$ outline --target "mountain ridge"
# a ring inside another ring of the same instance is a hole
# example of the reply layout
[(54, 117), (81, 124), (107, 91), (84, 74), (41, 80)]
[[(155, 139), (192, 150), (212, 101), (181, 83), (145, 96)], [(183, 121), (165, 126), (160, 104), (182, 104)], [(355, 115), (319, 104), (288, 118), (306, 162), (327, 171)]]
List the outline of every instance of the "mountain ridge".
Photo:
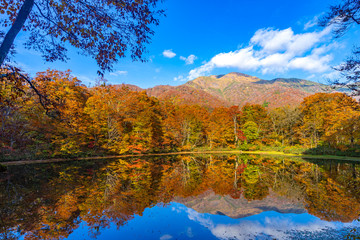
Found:
[(142, 91), (146, 91), (149, 96), (153, 96), (163, 100), (170, 100), (178, 104), (197, 104), (209, 108), (222, 107), (228, 107), (233, 105), (242, 106), (247, 103), (252, 104), (262, 104), (267, 103), (269, 108), (274, 108), (289, 105), (299, 105), (305, 97), (320, 92), (332, 92), (331, 86), (307, 80), (295, 78), (276, 78), (271, 80), (267, 80), (241, 73), (235, 72), (230, 73), (221, 75), (202, 76), (178, 86), (163, 85), (159, 85), (151, 88), (143, 89), (133, 85), (127, 85), (131, 90)]
[(198, 196), (192, 197), (176, 197), (174, 201), (182, 204), (200, 213), (207, 213), (219, 215), (225, 215), (231, 218), (236, 219), (252, 216), (268, 211), (275, 211), (281, 213), (293, 213), (300, 214), (306, 212), (304, 205), (300, 199), (290, 199), (279, 195), (271, 191), (268, 196), (261, 200), (248, 201), (242, 195), (239, 199), (235, 199), (228, 195), (222, 196), (216, 195), (212, 190), (205, 192)]

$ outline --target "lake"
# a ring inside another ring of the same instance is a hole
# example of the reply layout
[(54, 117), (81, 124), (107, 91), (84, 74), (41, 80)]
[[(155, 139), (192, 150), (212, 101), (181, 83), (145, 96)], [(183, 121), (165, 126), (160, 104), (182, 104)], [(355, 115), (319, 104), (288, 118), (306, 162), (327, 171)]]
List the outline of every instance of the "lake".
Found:
[(327, 160), (306, 161), (299, 158), (275, 157), (242, 154), (244, 155), (192, 155), (131, 158), (91, 161), (74, 161), (58, 163), (9, 166), (8, 171), (0, 174), (0, 239), (157, 239), (162, 240), (181, 239), (354, 239), (360, 236), (360, 224), (359, 220), (360, 208), (360, 164), (356, 162), (342, 162)]

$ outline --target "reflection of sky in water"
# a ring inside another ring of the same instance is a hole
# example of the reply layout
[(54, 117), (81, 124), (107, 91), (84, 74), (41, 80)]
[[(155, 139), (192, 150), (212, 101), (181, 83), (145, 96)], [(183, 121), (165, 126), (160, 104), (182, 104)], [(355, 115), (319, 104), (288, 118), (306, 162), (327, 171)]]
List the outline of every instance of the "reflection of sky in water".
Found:
[(360, 228), (360, 224), (356, 221), (352, 223), (330, 222), (323, 221), (318, 218), (306, 213), (302, 214), (283, 214), (271, 211), (240, 219), (233, 219), (226, 216), (199, 213), (179, 203), (172, 203), (164, 207), (158, 206), (146, 209), (141, 217), (137, 216), (119, 229), (113, 224), (107, 229), (100, 229), (98, 234), (91, 232), (90, 234), (85, 222), (79, 225), (81, 226), (70, 235), (69, 239), (86, 239), (95, 234), (97, 239), (157, 239), (161, 240), (180, 239), (268, 239), (342, 239), (354, 228)]

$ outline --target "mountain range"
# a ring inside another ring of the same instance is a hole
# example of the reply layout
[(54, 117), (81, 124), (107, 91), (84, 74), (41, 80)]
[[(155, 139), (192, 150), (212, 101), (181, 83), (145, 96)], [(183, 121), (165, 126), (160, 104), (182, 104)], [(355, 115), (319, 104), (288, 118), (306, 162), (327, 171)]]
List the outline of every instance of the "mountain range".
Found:
[(216, 75), (199, 77), (182, 85), (177, 86), (161, 85), (146, 89), (142, 89), (134, 85), (126, 85), (132, 90), (141, 91), (145, 90), (149, 96), (153, 96), (163, 100), (170, 100), (179, 104), (198, 104), (210, 108), (225, 106), (226, 107), (236, 105), (241, 107), (247, 103), (254, 104), (264, 104), (270, 108), (275, 108), (287, 105), (297, 105), (301, 103), (304, 98), (315, 93), (322, 92), (332, 92), (331, 86), (311, 81), (294, 78), (278, 78), (271, 80), (265, 80), (252, 76), (240, 73), (233, 72), (225, 75)]
[(265, 199), (249, 201), (242, 196), (238, 199), (234, 199), (229, 196), (220, 196), (211, 191), (207, 191), (200, 195), (195, 197), (188, 197), (184, 198), (180, 197), (176, 197), (173, 201), (183, 204), (189, 208), (191, 208), (200, 213), (207, 213), (219, 215), (225, 215), (232, 218), (242, 218), (258, 214), (267, 211), (275, 211), (281, 213), (296, 213), (298, 214), (306, 212), (304, 205), (300, 199), (290, 199), (271, 192)]

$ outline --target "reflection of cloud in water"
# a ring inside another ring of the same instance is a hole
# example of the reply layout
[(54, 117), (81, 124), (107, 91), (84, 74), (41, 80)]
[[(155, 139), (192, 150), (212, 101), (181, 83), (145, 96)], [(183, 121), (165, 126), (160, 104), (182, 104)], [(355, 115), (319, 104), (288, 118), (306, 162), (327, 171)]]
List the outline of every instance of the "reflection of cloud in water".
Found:
[(326, 228), (330, 228), (334, 227), (332, 223), (317, 222), (309, 223), (303, 226), (289, 222), (285, 220), (273, 219), (267, 219), (271, 221), (264, 224), (264, 225), (259, 222), (245, 221), (237, 225), (228, 225), (220, 224), (215, 226), (211, 231), (215, 236), (221, 239), (230, 239), (228, 238), (237, 239), (247, 239), (252, 236), (263, 235), (267, 236), (271, 236), (277, 239), (287, 239), (287, 232), (296, 229), (299, 231), (308, 231), (312, 232), (316, 231), (320, 231)]
[(182, 209), (186, 211), (190, 220), (197, 222), (201, 225), (209, 229), (213, 235), (220, 239), (247, 239), (256, 237), (257, 238), (269, 238), (269, 237), (277, 239), (287, 239), (294, 234), (305, 233), (308, 237), (315, 233), (326, 232), (348, 227), (354, 227), (360, 225), (357, 223), (350, 223), (328, 222), (315, 218), (310, 221), (298, 223), (289, 217), (265, 217), (256, 221), (242, 220), (237, 224), (217, 224), (206, 214), (202, 214), (190, 209)]
[(170, 235), (168, 234), (166, 234), (162, 236), (161, 235), (160, 240), (168, 240), (174, 238)]
[(183, 207), (172, 207), (171, 210), (177, 213), (179, 213), (185, 210), (185, 208)]
[(199, 223), (203, 226), (209, 229), (213, 229), (215, 227), (214, 224), (210, 218), (206, 218), (205, 219), (204, 214), (201, 214), (191, 209), (187, 209), (188, 217), (191, 220), (195, 221)]
[(187, 237), (192, 238), (194, 237), (192, 230), (192, 229), (193, 228), (189, 227), (188, 226), (187, 231), (186, 233)]

